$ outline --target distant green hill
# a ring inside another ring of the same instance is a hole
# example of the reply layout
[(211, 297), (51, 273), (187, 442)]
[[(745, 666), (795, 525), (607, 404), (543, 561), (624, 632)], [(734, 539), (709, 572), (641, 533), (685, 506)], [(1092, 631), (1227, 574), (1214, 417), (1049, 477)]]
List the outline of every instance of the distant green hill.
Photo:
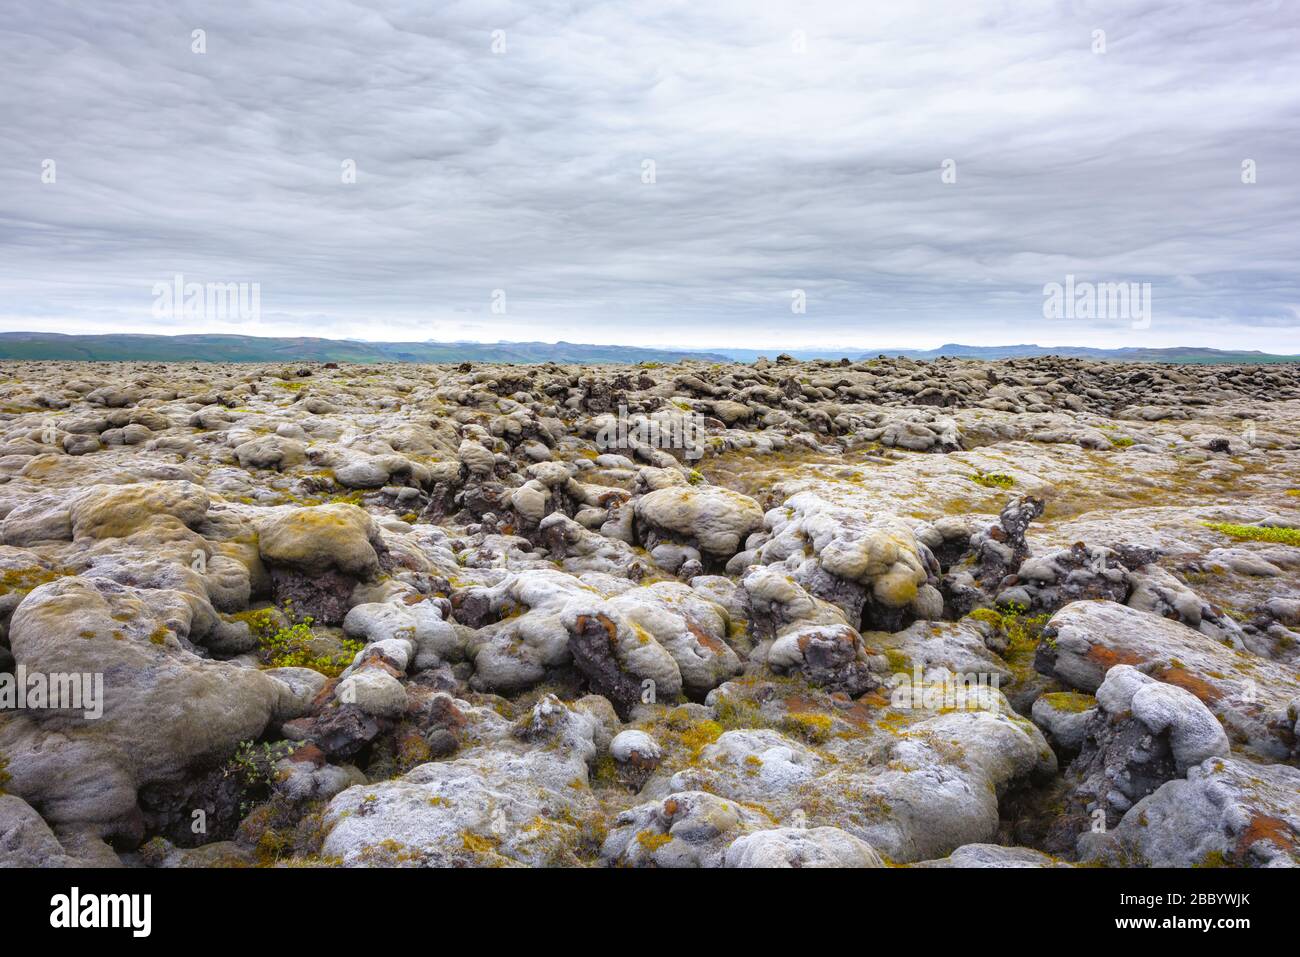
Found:
[(1200, 347), (1145, 348), (1135, 347), (1104, 349), (1081, 347), (1044, 347), (1036, 345), (1022, 345), (985, 347), (954, 344), (947, 344), (937, 349), (904, 353), (910, 357), (920, 359), (933, 359), (943, 356), (982, 359), (1000, 359), (1027, 356), (1044, 356), (1049, 355), (1110, 361), (1157, 362), (1188, 364), (1235, 363), (1287, 363), (1300, 362), (1300, 356), (1276, 355), (1253, 350), (1229, 351)]
[[(122, 361), (294, 362), (382, 363), (386, 362), (441, 363), (472, 361), (491, 363), (628, 364), (640, 362), (673, 362), (690, 359), (711, 362), (751, 362), (763, 354), (773, 359), (781, 351), (722, 348), (702, 352), (609, 345), (532, 342), (376, 342), (305, 337), (284, 338), (225, 335), (68, 335), (38, 332), (0, 332), (0, 359)], [(886, 350), (884, 354), (923, 360), (950, 357), (991, 360), (1050, 355), (1110, 361), (1157, 362), (1188, 364), (1300, 363), (1300, 356), (1275, 355), (1256, 351), (1225, 351), (1198, 347), (1097, 349), (1082, 347), (1045, 347), (1034, 345), (980, 346), (948, 344), (932, 350)], [(871, 358), (878, 353), (864, 353), (861, 348), (788, 351), (797, 359)]]
[[(1202, 347), (1141, 348), (1132, 347), (1111, 349), (1066, 346), (1046, 347), (1030, 344), (995, 346), (975, 346), (956, 344), (947, 344), (933, 350), (907, 350), (889, 349), (865, 352), (860, 348), (809, 350), (788, 350), (788, 354), (799, 360), (848, 358), (853, 359), (873, 358), (877, 355), (900, 356), (920, 360), (932, 360), (943, 357), (989, 360), (1042, 356), (1059, 356), (1103, 361), (1156, 362), (1179, 364), (1247, 364), (1300, 362), (1300, 356), (1271, 354), (1258, 351), (1226, 351)], [(716, 349), (735, 361), (751, 362), (759, 356), (775, 357), (774, 350), (723, 349)]]
[(569, 343), (517, 342), (484, 343), (466, 342), (372, 342), (315, 338), (280, 338), (227, 335), (69, 335), (33, 332), (0, 333), (0, 359), (119, 361), (149, 361), (278, 362), (311, 361), (349, 363), (409, 362), (415, 363), (484, 362), (586, 364), (656, 362), (673, 362), (685, 359), (728, 362), (722, 354)]

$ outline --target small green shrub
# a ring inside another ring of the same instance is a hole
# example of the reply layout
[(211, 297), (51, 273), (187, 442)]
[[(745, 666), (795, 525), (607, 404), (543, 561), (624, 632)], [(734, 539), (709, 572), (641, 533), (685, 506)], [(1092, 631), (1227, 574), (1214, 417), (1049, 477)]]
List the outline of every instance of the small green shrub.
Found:
[(345, 639), (341, 651), (333, 655), (322, 655), (314, 653), (310, 646), (315, 636), (311, 629), (312, 619), (308, 617), (286, 628), (281, 628), (268, 635), (260, 636), (260, 649), (263, 660), (272, 667), (302, 667), (317, 671), (329, 677), (336, 677), (348, 667), (364, 646), (364, 642)]
[(241, 621), (247, 624), (252, 635), (260, 641), (275, 633), (277, 625), (275, 613), (269, 608), (250, 610), (230, 615), (232, 621)]
[(264, 799), (277, 777), (276, 763), (293, 753), (296, 746), (291, 742), (285, 741), (274, 744), (266, 743), (258, 744), (248, 739), (239, 743), (234, 755), (228, 760), (223, 770), (223, 776), (236, 778), (243, 792), (241, 803), (241, 814), (246, 816), (260, 800)]

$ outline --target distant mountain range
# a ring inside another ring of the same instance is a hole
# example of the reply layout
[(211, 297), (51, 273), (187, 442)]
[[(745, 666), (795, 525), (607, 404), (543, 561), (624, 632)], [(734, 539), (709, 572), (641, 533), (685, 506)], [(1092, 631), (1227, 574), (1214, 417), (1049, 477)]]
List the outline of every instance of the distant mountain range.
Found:
[(68, 335), (38, 332), (0, 332), (0, 359), (40, 360), (274, 362), (310, 361), (348, 363), (410, 362), (419, 363), (477, 362), (536, 364), (540, 363), (581, 364), (667, 362), (694, 359), (716, 362), (729, 361), (723, 354), (560, 342), (377, 342), (315, 338), (279, 338), (230, 335)]
[[(774, 358), (780, 350), (724, 349), (698, 351), (555, 342), (377, 342), (303, 337), (283, 338), (204, 334), (175, 336), (120, 334), (98, 335), (68, 335), (40, 332), (0, 332), (0, 359), (39, 360), (277, 362), (311, 361), (349, 363), (411, 362), (416, 363), (446, 363), (450, 362), (595, 364), (681, 361), (691, 359), (708, 362), (751, 362), (760, 356)], [(1185, 363), (1259, 363), (1300, 362), (1300, 356), (1277, 355), (1256, 351), (1227, 351), (1198, 347), (1100, 349), (1068, 346), (1046, 347), (1036, 345), (980, 346), (949, 344), (930, 350), (886, 350), (882, 353), (864, 353), (861, 348), (818, 350), (787, 350), (796, 359), (872, 358), (879, 354), (925, 360), (949, 357), (989, 360), (1052, 355), (1110, 361)]]
[[(1293, 363), (1300, 362), (1300, 356), (1271, 354), (1258, 351), (1226, 351), (1203, 347), (1142, 348), (1134, 347), (1112, 349), (1066, 346), (1045, 347), (1031, 344), (996, 346), (975, 346), (950, 343), (931, 350), (907, 350), (889, 349), (872, 353), (863, 353), (860, 348), (833, 350), (788, 350), (787, 354), (798, 359), (835, 359), (845, 356), (854, 359), (874, 358), (878, 355), (899, 356), (920, 360), (932, 360), (943, 357), (989, 360), (1050, 355), (1106, 361), (1141, 362), (1159, 362), (1181, 364), (1210, 364)], [(761, 355), (772, 356), (772, 351), (718, 349), (734, 361), (750, 362)]]
[(916, 359), (932, 359), (944, 356), (978, 359), (999, 359), (1019, 357), (1053, 355), (1068, 357), (1112, 361), (1178, 363), (1183, 364), (1300, 362), (1300, 356), (1270, 354), (1255, 350), (1239, 350), (1225, 351), (1202, 347), (1134, 348), (1103, 349), (1082, 347), (1044, 347), (1036, 345), (991, 346), (987, 347), (955, 344), (947, 344), (934, 350), (907, 352), (903, 354)]

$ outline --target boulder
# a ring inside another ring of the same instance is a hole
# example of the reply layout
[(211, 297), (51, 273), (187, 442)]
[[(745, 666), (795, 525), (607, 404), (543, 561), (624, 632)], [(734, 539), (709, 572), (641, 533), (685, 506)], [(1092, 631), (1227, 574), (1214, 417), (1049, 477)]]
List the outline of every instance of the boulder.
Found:
[(507, 738), (466, 750), (454, 759), (423, 764), (397, 779), (349, 788), (332, 799), (325, 810), (323, 855), (339, 859), (346, 866), (531, 866), (576, 864), (583, 853), (594, 853), (594, 833), (584, 821), (596, 810), (587, 786), (588, 764), (595, 760), (597, 719), (586, 712), (570, 709), (551, 696), (545, 696)]
[(1201, 866), (1300, 867), (1300, 807), (1295, 799), (1300, 790), (1300, 769), (1282, 764), (1263, 765), (1232, 757), (1213, 757), (1190, 769), (1185, 779), (1173, 779), (1133, 806), (1113, 830), (1102, 833), (1085, 833), (1079, 840), (1083, 860), (1114, 866), (1182, 867)]
[(764, 828), (770, 823), (761, 814), (742, 805), (706, 792), (688, 791), (673, 794), (661, 800), (640, 805), (618, 815), (600, 851), (602, 860), (620, 866), (682, 868), (723, 866), (728, 849), (736, 839)]
[(1037, 653), (1036, 668), (1083, 692), (1094, 693), (1110, 669), (1119, 664), (1133, 665), (1151, 677), (1191, 692), (1213, 713), (1233, 741), (1270, 760), (1285, 760), (1290, 754), (1293, 722), (1287, 720), (1287, 704), (1300, 693), (1300, 679), (1287, 666), (1225, 646), (1189, 626), (1108, 601), (1081, 601), (1066, 606), (1049, 620)]
[(708, 486), (672, 486), (647, 493), (635, 501), (635, 515), (639, 537), (649, 549), (663, 539), (694, 546), (702, 553), (716, 560), (724, 561), (736, 553), (748, 535), (762, 526), (763, 513), (757, 502), (745, 495), (723, 488)]
[(258, 670), (201, 658), (185, 648), (179, 637), (149, 611), (143, 591), (102, 579), (66, 578), (35, 588), (14, 614), (9, 639), (17, 664), (40, 674), (102, 675), (102, 717), (96, 717), (85, 710), (32, 710), (0, 713), (0, 752), (8, 761), (6, 789), (38, 806), (51, 824), (89, 824), (104, 834), (137, 834), (136, 790), (149, 783), (179, 779), (190, 766), (226, 758), (241, 741), (258, 739), (271, 721), (290, 719), (301, 713), (301, 697), (286, 683)]
[(351, 504), (333, 504), (289, 510), (263, 522), (258, 528), (260, 556), (267, 564), (285, 566), (307, 575), (334, 571), (358, 579), (369, 579), (376, 575), (380, 568), (377, 546), (382, 550), (382, 543), (374, 521), (365, 510)]
[(881, 858), (871, 846), (839, 828), (819, 827), (815, 828), (777, 828), (755, 832), (738, 838), (728, 847), (724, 859), (724, 867), (735, 868), (865, 868), (885, 866)]
[(203, 488), (186, 481), (172, 482), (147, 482), (125, 485), (99, 485), (91, 487), (75, 497), (70, 506), (70, 516), (74, 538), (125, 538), (163, 516), (171, 516), (189, 528), (195, 528), (205, 517), (209, 507), (209, 496)]

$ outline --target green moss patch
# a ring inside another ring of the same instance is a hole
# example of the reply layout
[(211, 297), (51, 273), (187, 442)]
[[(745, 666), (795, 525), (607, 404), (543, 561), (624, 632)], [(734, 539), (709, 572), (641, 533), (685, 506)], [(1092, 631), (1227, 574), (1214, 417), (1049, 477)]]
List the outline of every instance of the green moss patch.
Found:
[(1096, 707), (1097, 702), (1094, 696), (1073, 692), (1056, 692), (1045, 694), (1041, 697), (1056, 711), (1068, 713), (1080, 713)]
[(1012, 476), (1002, 473), (994, 473), (978, 472), (969, 476), (970, 480), (985, 488), (1010, 489), (1016, 484)]
[(1259, 541), (1283, 544), (1300, 547), (1300, 529), (1279, 527), (1273, 527), (1205, 522), (1204, 526), (1238, 540)]
[(302, 667), (317, 671), (329, 677), (336, 677), (349, 666), (364, 646), (364, 642), (345, 639), (339, 652), (332, 655), (322, 655), (314, 652), (310, 646), (315, 636), (311, 630), (312, 618), (305, 618), (294, 625), (276, 630), (273, 634), (259, 636), (260, 652), (263, 660), (271, 667)]

